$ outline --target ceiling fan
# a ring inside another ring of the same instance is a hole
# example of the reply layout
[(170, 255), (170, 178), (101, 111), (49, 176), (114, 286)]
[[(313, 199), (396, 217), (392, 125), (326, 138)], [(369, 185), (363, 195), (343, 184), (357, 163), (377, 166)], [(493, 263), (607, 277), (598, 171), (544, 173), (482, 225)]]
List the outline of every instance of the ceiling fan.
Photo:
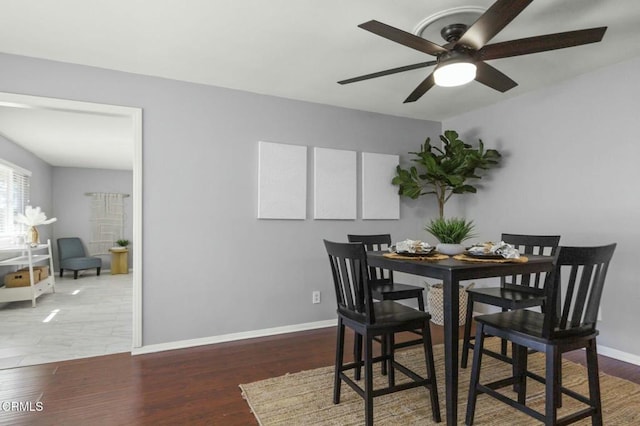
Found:
[(525, 38), (492, 44), (486, 44), (534, 0), (498, 0), (469, 26), (462, 24), (449, 24), (442, 29), (441, 34), (447, 43), (440, 45), (413, 34), (374, 20), (359, 25), (359, 27), (390, 40), (436, 57), (436, 60), (394, 68), (339, 81), (338, 84), (346, 84), (402, 72), (436, 65), (434, 71), (425, 78), (403, 102), (415, 102), (435, 85), (446, 86), (457, 86), (474, 80), (503, 93), (515, 87), (518, 83), (484, 61), (535, 53), (599, 42), (603, 37), (607, 27), (602, 27), (550, 34)]

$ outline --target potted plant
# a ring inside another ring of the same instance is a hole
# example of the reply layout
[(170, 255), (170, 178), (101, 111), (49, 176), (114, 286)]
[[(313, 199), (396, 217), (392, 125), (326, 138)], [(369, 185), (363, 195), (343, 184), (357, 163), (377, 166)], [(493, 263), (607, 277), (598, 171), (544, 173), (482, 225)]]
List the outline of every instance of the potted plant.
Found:
[(396, 175), (392, 180), (393, 185), (399, 185), (399, 194), (414, 199), (426, 194), (435, 194), (438, 201), (440, 219), (444, 217), (444, 206), (453, 194), (476, 193), (478, 189), (467, 181), (471, 179), (478, 179), (482, 178), (476, 173), (477, 169), (489, 169), (499, 163), (501, 155), (496, 149), (484, 149), (483, 141), (479, 139), (479, 147), (475, 148), (459, 139), (458, 132), (451, 130), (447, 130), (440, 137), (442, 148), (430, 144), (430, 138), (426, 139), (419, 152), (409, 152), (416, 157), (412, 159), (419, 167), (413, 166), (407, 169), (397, 166)]
[(127, 248), (129, 244), (129, 240), (123, 239), (118, 239), (116, 242), (116, 244), (120, 247)]
[(432, 219), (429, 224), (424, 229), (434, 236), (440, 243), (435, 247), (439, 252), (444, 254), (451, 255), (459, 254), (465, 251), (465, 247), (461, 243), (475, 236), (473, 232), (474, 228), (473, 221), (468, 221), (461, 218), (454, 218), (446, 219), (442, 218)]

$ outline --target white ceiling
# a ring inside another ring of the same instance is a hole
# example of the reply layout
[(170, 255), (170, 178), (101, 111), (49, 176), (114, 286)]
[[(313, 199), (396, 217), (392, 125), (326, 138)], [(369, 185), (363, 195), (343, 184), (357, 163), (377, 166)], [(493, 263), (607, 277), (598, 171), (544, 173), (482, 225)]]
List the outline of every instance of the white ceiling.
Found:
[(133, 166), (134, 118), (130, 112), (131, 108), (6, 93), (0, 93), (0, 135), (16, 143), (51, 165), (61, 167), (74, 167), (128, 170), (132, 170)]
[[(430, 56), (382, 38), (357, 27), (361, 23), (374, 19), (412, 33), (423, 19), (444, 10), (464, 6), (490, 7), (494, 0), (269, 0), (58, 0), (54, 2), (0, 0), (0, 52), (42, 58), (244, 90), (252, 92), (413, 118), (440, 120), (571, 78), (586, 72), (640, 55), (640, 0), (535, 0), (490, 42), (496, 42), (538, 35), (602, 26), (609, 26), (602, 42), (549, 52), (491, 61), (493, 65), (520, 84), (504, 94), (475, 82), (456, 88), (435, 87), (415, 103), (403, 105), (403, 101), (432, 69), (415, 70), (343, 86), (336, 84), (338, 80), (395, 67), (431, 60)], [(32, 138), (27, 130), (6, 130), (4, 117), (15, 119), (26, 111), (6, 113), (0, 114), (0, 132), (21, 140)], [(72, 132), (77, 126), (62, 126), (57, 118), (49, 133)], [(84, 136), (59, 136), (58, 140), (90, 141)], [(44, 114), (40, 111), (28, 118), (35, 120)], [(94, 116), (91, 120), (99, 126), (102, 120)], [(105, 132), (91, 132), (92, 137)], [(31, 128), (43, 128), (32, 123)]]

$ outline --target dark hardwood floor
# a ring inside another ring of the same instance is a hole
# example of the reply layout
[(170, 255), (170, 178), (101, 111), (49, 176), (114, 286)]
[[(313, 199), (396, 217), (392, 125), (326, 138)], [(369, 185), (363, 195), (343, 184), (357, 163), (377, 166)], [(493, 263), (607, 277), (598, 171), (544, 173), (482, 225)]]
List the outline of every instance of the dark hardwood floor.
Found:
[[(131, 425), (193, 424), (235, 426), (255, 425), (256, 421), (242, 397), (238, 385), (285, 374), (334, 364), (335, 327), (316, 330), (137, 356), (119, 354), (5, 370), (0, 370), (0, 424), (21, 425)], [(640, 367), (600, 356), (601, 371), (633, 381), (640, 384)], [(434, 344), (442, 342), (442, 327), (432, 326)], [(23, 411), (12, 410), (8, 403), (21, 401)], [(584, 353), (574, 353), (567, 356), (578, 362), (584, 358)], [(37, 405), (35, 401), (42, 401), (42, 406)]]

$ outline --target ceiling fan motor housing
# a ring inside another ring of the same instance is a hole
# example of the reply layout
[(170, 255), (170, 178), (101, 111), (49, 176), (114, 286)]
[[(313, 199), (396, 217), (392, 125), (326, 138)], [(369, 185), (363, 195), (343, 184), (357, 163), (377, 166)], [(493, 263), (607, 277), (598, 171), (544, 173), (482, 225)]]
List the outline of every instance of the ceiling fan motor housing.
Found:
[(449, 43), (453, 43), (459, 40), (460, 38), (468, 28), (466, 24), (457, 23), (459, 24), (451, 24), (443, 27), (440, 33), (443, 38)]
[(471, 63), (475, 62), (474, 56), (468, 51), (455, 49), (438, 55), (437, 59), (438, 65), (457, 63), (462, 62)]

